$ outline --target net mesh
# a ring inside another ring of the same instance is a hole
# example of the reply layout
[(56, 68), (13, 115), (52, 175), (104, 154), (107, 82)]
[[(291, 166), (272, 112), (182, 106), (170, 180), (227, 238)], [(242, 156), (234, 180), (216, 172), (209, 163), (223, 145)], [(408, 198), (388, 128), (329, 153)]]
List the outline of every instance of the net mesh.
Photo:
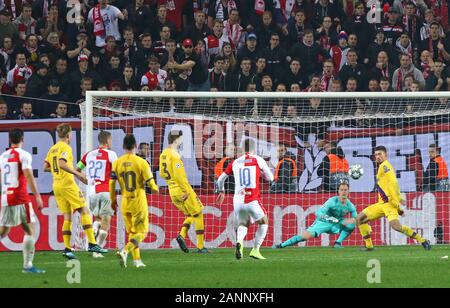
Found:
[[(243, 154), (240, 148), (245, 139), (254, 139), (258, 145), (258, 154), (266, 160), (277, 178), (274, 184), (262, 182), (262, 204), (269, 218), (269, 233), (263, 245), (271, 246), (303, 231), (314, 222), (315, 212), (323, 203), (336, 194), (336, 184), (343, 180), (350, 182), (350, 199), (357, 207), (358, 212), (379, 200), (375, 191), (377, 166), (373, 156), (375, 146), (384, 145), (388, 150), (388, 159), (395, 169), (405, 204), (405, 214), (401, 221), (434, 243), (450, 242), (450, 212), (448, 206), (450, 197), (446, 165), (439, 164), (440, 170), (435, 170), (430, 145), (435, 145), (444, 162), (450, 160), (450, 103), (446, 92), (439, 97), (418, 96), (410, 93), (401, 98), (370, 94), (364, 97), (319, 97), (302, 92), (295, 97), (281, 93), (266, 97), (260, 93), (254, 97), (239, 97), (233, 93), (221, 98), (213, 91), (208, 98), (168, 97), (155, 92), (141, 93), (139, 97), (116, 97), (113, 92), (106, 96), (93, 96), (93, 132), (87, 131), (83, 120), (82, 145), (89, 137), (97, 147), (97, 135), (100, 130), (109, 130), (113, 136), (113, 149), (120, 157), (123, 137), (128, 133), (136, 134), (140, 153), (149, 163), (161, 189), (161, 194), (148, 196), (150, 219), (150, 232), (142, 248), (178, 248), (175, 239), (181, 227), (184, 217), (172, 204), (164, 182), (158, 174), (159, 155), (168, 144), (167, 137), (172, 129), (183, 130), (184, 142), (181, 153), (189, 180), (205, 206), (205, 235), (206, 247), (230, 247), (234, 244), (236, 223), (233, 214), (233, 178), (226, 183), (227, 195), (224, 205), (216, 205), (214, 190), (217, 178), (224, 166), (233, 159)], [(374, 243), (378, 245), (401, 245), (413, 242), (392, 230), (384, 218), (372, 223)], [(119, 214), (113, 221), (108, 243), (109, 248), (121, 247), (126, 239), (123, 221)], [(318, 238), (299, 245), (315, 246), (333, 244), (337, 235), (324, 234)], [(356, 180), (348, 177), (345, 164), (349, 166), (360, 164), (364, 171), (363, 177)], [(362, 245), (362, 238), (356, 229), (344, 245)], [(195, 247), (195, 230), (190, 228), (188, 246)], [(245, 245), (252, 245), (254, 231), (253, 226), (249, 231)], [(86, 106), (82, 105), (82, 120), (85, 116)]]

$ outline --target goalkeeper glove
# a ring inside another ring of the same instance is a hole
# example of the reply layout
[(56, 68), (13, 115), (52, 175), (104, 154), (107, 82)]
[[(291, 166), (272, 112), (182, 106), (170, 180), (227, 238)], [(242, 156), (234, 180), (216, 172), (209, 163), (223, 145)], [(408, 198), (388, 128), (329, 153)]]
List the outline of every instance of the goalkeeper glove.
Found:
[(321, 221), (322, 220), (326, 222), (335, 223), (335, 224), (339, 222), (340, 221), (336, 218), (331, 216), (326, 215), (322, 215), (321, 217)]

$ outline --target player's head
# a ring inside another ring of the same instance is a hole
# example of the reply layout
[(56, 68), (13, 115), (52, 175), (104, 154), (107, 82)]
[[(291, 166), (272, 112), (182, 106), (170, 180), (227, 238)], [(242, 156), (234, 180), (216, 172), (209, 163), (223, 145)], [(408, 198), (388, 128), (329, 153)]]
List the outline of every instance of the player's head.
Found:
[(244, 147), (243, 149), (245, 153), (255, 153), (256, 151), (256, 144), (254, 140), (250, 139), (246, 139), (244, 142)]
[(377, 163), (381, 163), (384, 162), (387, 158), (387, 150), (385, 146), (377, 146), (375, 149), (375, 159)]
[(432, 159), (439, 155), (440, 155), (440, 148), (435, 144), (431, 144), (429, 147), (428, 151), (429, 153), (430, 158)]
[(136, 147), (137, 142), (136, 141), (135, 136), (132, 134), (128, 134), (124, 137), (123, 144), (123, 149), (127, 151), (133, 151)]
[(98, 136), (99, 147), (100, 146), (105, 146), (109, 149), (113, 148), (112, 147), (112, 136), (110, 132), (101, 130)]
[(69, 143), (71, 139), (72, 128), (70, 124), (66, 123), (62, 123), (57, 126), (57, 132), (58, 138), (62, 140), (67, 140)]
[(9, 133), (9, 139), (10, 145), (18, 145), (22, 143), (24, 139), (24, 134), (23, 130), (16, 128), (14, 129), (12, 129)]
[(348, 199), (349, 191), (349, 183), (345, 181), (339, 184), (338, 191), (339, 198), (344, 199), (344, 200)]
[(150, 152), (150, 144), (145, 142), (143, 142), (139, 144), (139, 154), (141, 154), (141, 156), (145, 158), (149, 157), (151, 153)]
[(180, 130), (173, 130), (172, 132), (171, 130), (168, 136), (168, 140), (169, 144), (178, 148), (183, 142), (183, 132)]

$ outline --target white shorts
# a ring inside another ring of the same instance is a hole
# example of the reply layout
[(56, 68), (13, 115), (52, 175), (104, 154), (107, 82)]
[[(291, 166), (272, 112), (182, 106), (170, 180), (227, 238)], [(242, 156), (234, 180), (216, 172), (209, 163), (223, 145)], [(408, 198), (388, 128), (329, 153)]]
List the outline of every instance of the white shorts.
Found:
[(37, 219), (31, 203), (30, 204), (13, 206), (0, 207), (0, 226), (5, 227), (14, 227), (25, 224), (36, 223)]
[(261, 220), (264, 216), (265, 218), (266, 214), (264, 210), (258, 201), (252, 201), (252, 202), (245, 204), (240, 203), (238, 204), (234, 204), (234, 210), (236, 221), (240, 224), (254, 223), (255, 222)]
[(114, 212), (112, 208), (112, 204), (110, 198), (110, 194), (107, 192), (103, 192), (101, 193), (94, 194), (90, 196), (89, 197), (89, 207), (92, 214), (96, 217), (101, 217), (108, 216), (110, 217), (114, 215)]

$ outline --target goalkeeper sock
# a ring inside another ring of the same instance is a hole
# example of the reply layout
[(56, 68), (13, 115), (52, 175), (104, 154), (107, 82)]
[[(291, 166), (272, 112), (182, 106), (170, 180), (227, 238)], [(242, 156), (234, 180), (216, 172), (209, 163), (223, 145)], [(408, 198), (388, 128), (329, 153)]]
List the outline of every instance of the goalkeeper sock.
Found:
[(290, 246), (292, 246), (300, 242), (302, 242), (304, 241), (300, 235), (295, 235), (297, 236), (294, 236), (289, 239), (281, 244), (281, 247), (284, 248)]
[(403, 225), (402, 228), (402, 233), (411, 238), (415, 239), (420, 243), (426, 242), (425, 241), (420, 235), (415, 232), (409, 227), (405, 225)]
[(359, 228), (360, 232), (363, 237), (365, 243), (365, 247), (372, 250), (373, 246), (372, 240), (370, 236), (372, 231), (371, 226), (367, 224), (363, 224), (359, 226)]
[(199, 249), (203, 249), (204, 247), (204, 220), (202, 212), (201, 214), (194, 218), (196, 231), (197, 239), (197, 248)]
[(71, 249), (71, 234), (72, 236), (71, 229), (71, 221), (67, 221), (65, 220), (62, 227), (62, 232), (65, 248), (70, 249)]
[(130, 234), (129, 237), (129, 242), (126, 244), (125, 249), (128, 253), (133, 253), (133, 251), (135, 248), (139, 248), (139, 244), (145, 239), (145, 235), (142, 233), (138, 233), (136, 234)]
[(106, 243), (106, 239), (108, 235), (108, 232), (104, 230), (100, 229), (98, 232), (98, 234), (97, 241), (99, 246), (103, 248), (104, 247)]
[(190, 227), (194, 220), (193, 217), (188, 217), (184, 220), (182, 228), (180, 232), (181, 237), (184, 239), (186, 239), (188, 231), (190, 228)]
[(356, 225), (352, 224), (344, 227), (340, 233), (339, 237), (336, 242), (337, 243), (342, 244), (342, 242), (348, 238), (354, 230), (355, 226)]
[(81, 223), (83, 227), (83, 229), (88, 239), (88, 242), (91, 244), (97, 244), (94, 234), (92, 226), (92, 217), (88, 214), (83, 214), (81, 218)]
[(35, 241), (33, 236), (25, 235), (23, 241), (23, 262), (24, 260), (23, 267), (24, 269), (28, 269), (32, 267), (33, 267), (33, 262), (35, 251)]
[(237, 242), (239, 243), (243, 243), (245, 237), (246, 237), (248, 230), (249, 229), (245, 226), (240, 225), (237, 230)]
[(254, 249), (259, 250), (267, 234), (268, 229), (268, 225), (266, 224), (260, 224), (256, 233), (255, 238), (254, 245)]

